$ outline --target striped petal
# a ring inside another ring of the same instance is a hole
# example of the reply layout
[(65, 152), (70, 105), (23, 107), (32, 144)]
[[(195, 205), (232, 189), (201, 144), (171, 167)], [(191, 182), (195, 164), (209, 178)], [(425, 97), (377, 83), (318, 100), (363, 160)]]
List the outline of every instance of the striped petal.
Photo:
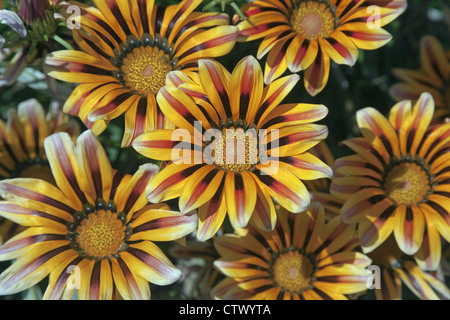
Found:
[(127, 220), (129, 221), (134, 213), (142, 208), (149, 202), (145, 195), (145, 191), (147, 186), (149, 182), (155, 175), (159, 171), (159, 167), (154, 164), (147, 163), (141, 166), (132, 177), (120, 190), (121, 191), (115, 193), (114, 199), (114, 203), (116, 204), (118, 212), (124, 212), (128, 214)]
[(217, 170), (213, 165), (206, 165), (198, 170), (189, 177), (181, 191), (179, 202), (179, 207), (181, 212), (186, 213), (198, 208), (208, 202), (216, 193), (224, 178), (225, 172)]
[(179, 65), (188, 64), (203, 58), (212, 58), (222, 56), (227, 54), (234, 48), (238, 35), (238, 29), (234, 26), (219, 26), (214, 28), (196, 33), (185, 41), (182, 45), (177, 48), (176, 56), (179, 60)]
[(347, 36), (354, 44), (358, 48), (364, 50), (374, 50), (379, 48), (387, 44), (392, 38), (390, 33), (381, 28), (368, 28), (367, 23), (361, 22), (355, 22), (350, 24), (345, 24), (340, 26), (339, 30)]
[(425, 220), (423, 212), (419, 208), (415, 206), (411, 207), (402, 207), (397, 208), (395, 215), (395, 224), (394, 233), (397, 243), (402, 251), (409, 255), (415, 254), (420, 247), (422, 243), (424, 230), (425, 226)]
[(140, 277), (141, 277), (150, 282), (159, 285), (168, 285), (177, 281), (181, 276), (181, 271), (176, 268), (159, 248), (151, 242), (147, 241), (142, 242), (130, 245), (127, 251), (122, 253), (122, 257), (131, 270)]
[(229, 94), (229, 83), (231, 75), (222, 65), (212, 60), (201, 59), (198, 63), (199, 65), (199, 75), (201, 84), (209, 100), (222, 121), (226, 121), (227, 118), (232, 118), (233, 114), (231, 108)]
[(224, 187), (225, 179), (222, 179), (221, 186), (217, 190), (215, 194), (210, 201), (203, 205), (198, 209), (198, 224), (197, 239), (200, 241), (205, 241), (213, 237), (219, 231), (222, 226), (226, 216), (227, 210), (227, 204), (225, 198), (225, 192)]
[(147, 280), (137, 275), (133, 268), (128, 265), (122, 258), (117, 258), (111, 259), (111, 264), (114, 283), (121, 297), (125, 300), (150, 300), (150, 288)]
[(146, 189), (146, 195), (149, 201), (153, 203), (157, 203), (162, 202), (179, 197), (186, 181), (186, 179), (204, 165), (180, 164), (170, 164), (159, 172), (149, 183)]
[(0, 247), (0, 260), (2, 261), (9, 260), (17, 258), (21, 256), (37, 244), (46, 242), (59, 241), (59, 243), (66, 240), (65, 237), (67, 233), (67, 229), (62, 225), (51, 227), (34, 227), (25, 229), (24, 231), (13, 237), (5, 243)]
[(41, 216), (40, 212), (45, 213), (44, 217), (57, 221), (73, 221), (72, 214), (81, 209), (81, 205), (79, 206), (74, 205), (60, 190), (53, 185), (43, 180), (29, 179), (15, 179), (11, 180), (4, 180), (0, 182), (0, 196), (4, 199), (15, 203), (3, 203), (3, 211), (7, 213), (10, 209), (13, 214), (17, 210), (18, 214), (33, 215)]
[(109, 199), (112, 183), (112, 169), (107, 155), (102, 145), (101, 144), (90, 131), (87, 131), (78, 137), (77, 144), (77, 156), (80, 169), (81, 178), (79, 181), (80, 187), (90, 199), (90, 203), (94, 203), (98, 199)]
[(59, 188), (71, 202), (75, 203), (77, 207), (81, 207), (81, 204), (87, 202), (86, 196), (82, 190), (80, 184), (82, 177), (81, 169), (78, 163), (76, 155), (76, 148), (71, 138), (68, 134), (63, 132), (48, 137), (44, 142), (45, 151), (56, 182)]
[(319, 38), (319, 42), (321, 50), (323, 50), (325, 54), (329, 56), (332, 60), (338, 64), (344, 64), (349, 66), (353, 66), (356, 62), (358, 57), (358, 50), (354, 44), (345, 34), (338, 30), (337, 30), (329, 38), (323, 39)]
[(392, 201), (389, 199), (387, 197), (381, 189), (377, 188), (365, 188), (355, 194), (346, 202), (342, 208), (342, 218), (344, 222), (349, 223), (361, 222), (364, 218), (369, 217), (375, 217), (380, 215), (384, 211), (393, 205)]
[(38, 247), (36, 246), (31, 250), (17, 260), (0, 275), (0, 295), (11, 295), (27, 289), (38, 283), (46, 277), (55, 266), (66, 259), (70, 256), (74, 256), (75, 252), (69, 249), (69, 247), (65, 245), (68, 241), (57, 242), (41, 243)]
[(247, 56), (237, 64), (231, 75), (230, 82), (230, 104), (233, 115), (233, 120), (246, 119), (247, 123), (254, 123), (254, 117), (260, 105), (261, 98), (263, 93), (263, 73), (259, 63), (253, 56)]
[(197, 227), (197, 218), (196, 214), (190, 214), (184, 215), (178, 212), (161, 209), (157, 206), (153, 205), (149, 205), (140, 211), (138, 217), (131, 221), (130, 225), (133, 229), (133, 233), (129, 241), (149, 240), (147, 241), (172, 241), (177, 240), (185, 236), (194, 231)]
[(306, 210), (310, 203), (310, 197), (306, 188), (303, 184), (294, 174), (283, 169), (279, 168), (277, 173), (273, 174), (273, 173), (269, 166), (257, 165), (254, 173), (260, 181), (264, 184), (267, 191), (271, 196), (274, 199), (282, 206), (291, 212), (296, 213), (302, 212)]
[(54, 52), (48, 55), (45, 61), (45, 65), (48, 75), (59, 80), (75, 83), (99, 83), (116, 82), (112, 72), (115, 68), (112, 64), (106, 63), (102, 60), (80, 51), (73, 51), (67, 50)]
[(291, 42), (287, 51), (287, 65), (290, 71), (294, 73), (307, 69), (315, 60), (319, 50), (318, 41), (314, 40), (311, 41), (300, 36), (296, 36)]
[(243, 172), (236, 174), (228, 172), (225, 178), (225, 197), (227, 205), (228, 215), (233, 226), (244, 228), (246, 227), (250, 219), (256, 204), (256, 199), (257, 195), (256, 190), (256, 185), (252, 174), (247, 172)]
[(305, 70), (304, 79), (304, 84), (306, 89), (311, 96), (315, 96), (321, 92), (325, 87), (328, 81), (330, 69), (330, 59), (328, 55), (319, 50), (317, 54), (316, 58), (312, 64)]
[(287, 37), (277, 42), (277, 43), (272, 49), (269, 53), (267, 60), (265, 64), (264, 79), (264, 83), (268, 84), (277, 79), (284, 74), (288, 67), (287, 64), (286, 54), (291, 41), (290, 42), (291, 37)]
[[(389, 154), (390, 157), (399, 157), (400, 155), (398, 138), (394, 129), (387, 119), (377, 110), (373, 108), (365, 108), (357, 112), (357, 121), (361, 132), (365, 138), (372, 142), (372, 145), (382, 154)], [(381, 141), (382, 145), (375, 145)]]
[[(266, 188), (257, 185), (257, 197), (254, 211), (252, 215), (251, 221), (260, 229), (264, 231), (270, 232), (275, 228), (277, 220), (277, 215), (273, 201)], [(256, 180), (257, 184), (260, 182)]]
[(325, 118), (328, 113), (328, 109), (324, 105), (308, 104), (302, 104), (286, 104), (280, 105), (276, 108), (263, 119), (261, 119), (260, 124), (261, 128), (272, 130), (287, 126), (296, 125), (307, 124), (319, 121)]
[(378, 217), (370, 218), (360, 223), (358, 227), (358, 235), (360, 239), (361, 245), (365, 253), (371, 252), (380, 246), (392, 233), (395, 229), (395, 225), (397, 214), (400, 209), (394, 210), (394, 207), (390, 207), (380, 213)]
[(164, 129), (160, 130), (153, 130), (145, 133), (136, 138), (133, 143), (133, 146), (136, 151), (148, 158), (163, 161), (175, 161), (173, 162), (183, 161), (183, 159), (191, 159), (194, 147), (191, 143), (191, 138), (189, 133), (181, 130), (173, 130)]

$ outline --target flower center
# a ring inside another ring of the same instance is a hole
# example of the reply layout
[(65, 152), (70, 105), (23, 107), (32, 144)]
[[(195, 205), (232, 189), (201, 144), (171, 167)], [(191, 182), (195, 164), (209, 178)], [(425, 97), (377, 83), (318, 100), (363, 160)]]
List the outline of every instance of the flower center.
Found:
[(290, 18), (290, 25), (294, 32), (303, 36), (309, 40), (328, 37), (335, 30), (336, 24), (336, 19), (334, 14), (332, 8), (324, 3), (319, 3), (315, 1), (310, 1), (306, 2), (301, 2), (299, 8), (292, 11)]
[(423, 201), (428, 193), (431, 189), (429, 181), (430, 181), (430, 176), (420, 165), (410, 162), (405, 162), (395, 165), (389, 170), (384, 180), (383, 188), (390, 199), (399, 204), (410, 206), (417, 204)]
[(115, 206), (111, 201), (107, 206), (103, 200), (94, 207), (89, 204), (85, 205), (83, 212), (77, 212), (74, 216), (76, 222), (68, 226), (69, 231), (68, 238), (71, 242), (71, 246), (82, 256), (91, 259), (99, 260), (109, 258), (116, 255), (126, 247), (125, 242), (130, 234), (130, 229), (125, 224), (126, 217), (124, 213), (116, 213)]
[(293, 293), (301, 291), (305, 289), (310, 285), (313, 274), (313, 266), (309, 258), (302, 254), (296, 251), (294, 252), (291, 251), (287, 253), (279, 255), (274, 262), (272, 269), (272, 273), (273, 279), (278, 286), (285, 290)]
[(224, 129), (215, 133), (214, 140), (208, 147), (212, 148), (212, 152), (214, 164), (219, 168), (232, 172), (237, 172), (250, 171), (257, 162), (258, 146), (256, 134), (255, 130), (250, 129), (246, 131), (241, 127), (233, 128)]
[(125, 84), (133, 90), (142, 95), (157, 94), (160, 88), (164, 86), (167, 74), (172, 70), (169, 57), (164, 52), (157, 48), (147, 47), (149, 48), (136, 48), (123, 60), (123, 64), (121, 69), (124, 74), (124, 78)]
[(165, 85), (166, 77), (169, 72), (175, 69), (178, 61), (172, 57), (173, 51), (173, 47), (168, 47), (168, 43), (167, 39), (163, 39), (158, 35), (154, 38), (147, 34), (139, 40), (133, 36), (129, 37), (126, 44), (121, 44), (120, 48), (120, 52), (116, 50), (112, 63), (117, 67), (116, 78), (125, 86), (129, 88), (137, 94), (144, 96), (155, 94)]

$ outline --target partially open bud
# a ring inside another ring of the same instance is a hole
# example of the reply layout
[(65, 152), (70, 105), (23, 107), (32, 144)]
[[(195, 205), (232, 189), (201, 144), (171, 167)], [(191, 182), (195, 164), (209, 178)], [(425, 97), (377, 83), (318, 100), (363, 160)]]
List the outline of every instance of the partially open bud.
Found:
[(35, 22), (44, 20), (46, 16), (46, 11), (52, 10), (50, 4), (48, 0), (21, 0), (18, 15), (22, 18), (24, 22), (30, 25)]

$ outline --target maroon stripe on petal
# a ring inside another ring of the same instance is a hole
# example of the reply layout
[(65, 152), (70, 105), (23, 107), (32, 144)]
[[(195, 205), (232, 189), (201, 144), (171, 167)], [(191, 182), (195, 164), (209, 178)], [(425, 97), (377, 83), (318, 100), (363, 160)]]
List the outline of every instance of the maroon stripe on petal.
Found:
[(191, 176), (192, 174), (203, 166), (203, 164), (199, 164), (185, 169), (185, 170), (179, 172), (171, 176), (162, 182), (152, 191), (152, 195), (156, 196), (157, 195), (158, 195), (166, 189)]
[(284, 23), (276, 22), (267, 22), (269, 23), (261, 24), (252, 28), (249, 28), (240, 32), (240, 36), (249, 36), (260, 33), (265, 31), (276, 27), (281, 25), (285, 25)]
[(91, 275), (90, 285), (89, 292), (89, 299), (92, 300), (99, 300), (100, 296), (100, 285), (101, 265), (101, 261), (96, 261), (93, 268)]
[(160, 33), (163, 20), (165, 14), (166, 8), (165, 6), (157, 6), (155, 5), (154, 9), (156, 12), (154, 21), (156, 21), (155, 26), (155, 33)]
[(22, 281), (25, 277), (34, 272), (40, 267), (54, 257), (61, 253), (65, 251), (70, 250), (70, 246), (63, 246), (58, 248), (57, 248), (47, 252), (24, 266), (24, 267), (14, 274), (6, 281), (3, 284), (5, 288), (7, 288), (13, 285), (18, 282)]
[(114, 199), (116, 193), (121, 181), (126, 175), (127, 174), (118, 171), (116, 172), (115, 172), (112, 183), (110, 199)]
[[(121, 43), (122, 42), (120, 38), (114, 30), (104, 21), (100, 18), (84, 10), (83, 11), (83, 15), (88, 19), (99, 25), (102, 28), (110, 35), (112, 36), (117, 43)], [(96, 32), (96, 30), (93, 30), (98, 36), (112, 48), (114, 48), (114, 45), (110, 42), (108, 38), (104, 36), (101, 32)]]
[(144, 193), (147, 186), (148, 182), (153, 175), (154, 175), (154, 171), (145, 171), (134, 186), (128, 198), (124, 208), (124, 212), (129, 212), (140, 196)]
[(84, 73), (99, 75), (109, 76), (113, 77), (113, 75), (112, 71), (103, 69), (101, 68), (81, 63), (72, 62), (68, 63), (66, 61), (66, 67), (67, 71), (70, 71)]
[(128, 253), (130, 253), (143, 262), (151, 268), (155, 270), (160, 274), (164, 274), (166, 270), (166, 266), (158, 259), (152, 255), (142, 250), (135, 248), (131, 247), (128, 249)]
[(144, 133), (146, 125), (147, 119), (147, 107), (148, 101), (146, 97), (140, 99), (137, 106), (134, 124), (134, 128), (132, 141), (134, 141), (137, 137), (143, 133)]
[(286, 41), (285, 42), (277, 54), (277, 55), (270, 66), (270, 71), (268, 75), (268, 78), (272, 78), (273, 74), (278, 70), (277, 65), (278, 67), (284, 58), (285, 60), (285, 58), (287, 51), (288, 48), (291, 43), (292, 39), (290, 39)]
[(149, 23), (147, 9), (147, 0), (138, 0), (138, 6), (141, 20), (143, 28), (143, 32), (148, 34), (149, 32)]
[(353, 60), (353, 58), (351, 54), (346, 47), (333, 38), (327, 38), (327, 40), (336, 51), (349, 62)]
[(433, 209), (449, 224), (450, 224), (450, 216), (448, 210), (437, 203), (433, 201), (429, 201), (425, 203), (427, 204)]
[(375, 238), (378, 233), (385, 223), (395, 210), (395, 206), (390, 206), (375, 220), (366, 232), (362, 235), (361, 239), (361, 243), (369, 243), (370, 239)]
[[(232, 113), (230, 105), (229, 97), (225, 87), (223, 83), (222, 84), (222, 79), (219, 75), (216, 68), (213, 67), (209, 61), (204, 62), (207, 67), (209, 73), (213, 84), (221, 100), (223, 106), (225, 110), (227, 118), (231, 118), (232, 117)], [(209, 99), (206, 101), (209, 102)]]
[(208, 173), (206, 175), (199, 184), (195, 187), (195, 191), (191, 196), (187, 202), (185, 208), (190, 208), (198, 199), (198, 198), (202, 196), (204, 192), (212, 181), (218, 172), (218, 170), (217, 169), (213, 169)]
[(317, 277), (317, 281), (320, 281), (334, 283), (343, 283), (341, 282), (348, 283), (364, 283), (368, 280), (368, 276), (362, 275), (336, 275), (334, 276), (329, 276)]
[(14, 251), (19, 250), (32, 244), (34, 244), (47, 241), (51, 241), (66, 240), (66, 239), (65, 235), (55, 234), (39, 234), (41, 235), (28, 236), (30, 237), (23, 238), (16, 241), (10, 242), (0, 247), (0, 254), (7, 254)]
[(330, 296), (321, 290), (317, 288), (314, 288), (314, 291), (323, 299), (328, 301), (329, 300), (333, 300)]
[[(78, 99), (73, 104), (68, 112), (70, 115), (77, 116), (79, 115), (81, 108), (85, 100), (95, 91), (101, 87), (112, 83), (105, 83), (107, 84), (102, 84), (96, 87), (95, 87), (91, 90), (87, 91)], [(98, 103), (94, 106), (92, 107), (95, 107)]]
[(318, 50), (316, 58), (312, 64), (309, 68), (313, 68), (311, 69), (316, 71), (314, 72), (312, 72), (309, 81), (313, 86), (315, 86), (320, 83), (319, 82), (321, 74), (320, 72), (322, 61), (322, 54), (323, 56), (322, 50)]
[(127, 284), (130, 290), (130, 292), (140, 294), (140, 292), (137, 292), (131, 288), (139, 288), (139, 286), (134, 276), (126, 263), (122, 258), (118, 258), (117, 261), (124, 275), (127, 282)]
[(100, 165), (98, 155), (97, 150), (96, 152), (97, 146), (95, 140), (89, 139), (85, 139), (85, 155), (87, 159), (89, 166), (90, 173), (92, 177), (94, 186), (96, 192), (97, 198), (103, 198), (102, 175), (101, 176)]
[(196, 117), (187, 109), (185, 105), (178, 100), (173, 97), (165, 88), (161, 88), (160, 92), (175, 111), (183, 117), (189, 124), (194, 125), (195, 122), (198, 121)]
[(54, 144), (54, 149), (59, 151), (54, 153), (56, 155), (58, 164), (63, 172), (64, 175), (70, 184), (72, 188), (83, 204), (88, 202), (84, 194), (80, 188), (71, 162), (70, 161), (70, 156), (67, 152), (66, 146), (64, 144), (62, 139), (58, 138), (53, 140)]
[(51, 293), (49, 296), (49, 300), (59, 300), (61, 297), (63, 291), (66, 286), (66, 283), (69, 278), (71, 274), (71, 272), (67, 272), (70, 270), (69, 267), (75, 267), (84, 259), (79, 256), (78, 256), (68, 264), (68, 266), (66, 270), (60, 274), (52, 289), (51, 288)]
[(205, 42), (203, 42), (188, 50), (182, 54), (179, 58), (180, 60), (196, 52), (204, 50), (222, 45), (222, 44), (232, 42), (236, 40), (238, 34), (232, 33), (230, 34), (223, 35)]
[[(71, 214), (75, 213), (75, 209), (70, 207), (65, 204), (54, 199), (27, 189), (13, 185), (7, 184), (2, 184), (0, 183), (3, 190), (14, 195), (28, 199), (33, 200), (31, 201), (41, 202), (49, 205)], [(5, 204), (0, 204), (1, 207)]]
[(131, 35), (131, 32), (125, 19), (122, 14), (118, 5), (117, 1), (122, 1), (120, 0), (106, 0), (109, 8), (111, 11), (114, 17), (119, 23), (120, 27), (124, 30), (125, 34), (130, 35)]
[(173, 216), (171, 217), (165, 217), (157, 219), (152, 220), (133, 229), (133, 233), (136, 234), (136, 233), (149, 231), (164, 228), (168, 228), (175, 227), (179, 226), (184, 223), (189, 223), (193, 220), (191, 216)]
[(180, 18), (187, 10), (192, 5), (192, 1), (188, 1), (182, 6), (184, 7), (179, 8), (176, 13), (172, 18), (167, 28), (165, 37), (168, 38), (173, 28)]

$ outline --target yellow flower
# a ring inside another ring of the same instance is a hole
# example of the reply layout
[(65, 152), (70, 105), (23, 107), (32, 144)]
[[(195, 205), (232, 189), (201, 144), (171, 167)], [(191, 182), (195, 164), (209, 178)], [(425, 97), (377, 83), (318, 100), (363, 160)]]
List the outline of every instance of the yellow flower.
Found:
[(67, 133), (59, 133), (51, 136), (45, 140), (45, 150), (57, 186), (42, 180), (25, 178), (0, 181), (0, 196), (6, 200), (0, 202), (0, 216), (27, 227), (25, 231), (17, 235), (0, 247), (0, 261), (16, 259), (13, 264), (0, 275), (0, 295), (9, 295), (28, 289), (49, 275), (49, 282), (44, 299), (70, 298), (77, 289), (79, 299), (111, 299), (116, 289), (122, 299), (150, 299), (149, 282), (159, 285), (167, 285), (179, 280), (181, 273), (152, 241), (169, 241), (181, 238), (194, 230), (198, 224), (196, 215), (184, 215), (170, 210), (167, 205), (159, 204), (149, 205), (144, 193), (145, 186), (158, 169), (155, 165), (144, 165), (132, 176), (113, 171), (103, 148), (91, 132), (87, 131), (78, 137), (76, 146)]
[(345, 224), (338, 216), (326, 223), (324, 208), (318, 203), (314, 203), (309, 210), (300, 214), (293, 214), (282, 210), (278, 214), (278, 222), (274, 231), (266, 232), (250, 226), (246, 235), (229, 234), (215, 238), (215, 246), (221, 257), (214, 264), (226, 277), (213, 289), (213, 295), (220, 299), (263, 299), (268, 300), (283, 299), (287, 300), (292, 299), (320, 300), (324, 299), (345, 300), (350, 295), (366, 291), (370, 273), (365, 269), (370, 265), (371, 261), (366, 255), (352, 250), (358, 245), (355, 227)]
[(330, 59), (337, 63), (352, 66), (356, 63), (359, 49), (366, 50), (373, 50), (381, 47), (391, 40), (391, 35), (382, 28), (400, 15), (406, 8), (406, 0), (383, 1), (379, 0), (351, 1), (327, 0), (257, 0), (244, 5), (241, 11), (247, 16), (245, 20), (239, 21), (239, 16), (234, 18), (240, 33), (238, 41), (250, 41), (262, 39), (257, 54), (258, 59), (262, 59), (268, 53), (265, 69), (265, 82), (269, 83), (284, 74), (287, 69), (294, 74), (305, 69), (304, 78), (304, 85), (308, 92), (314, 96), (321, 92), (327, 84), (330, 70)]
[(155, 5), (153, 0), (110, 1), (95, 0), (95, 7), (82, 7), (81, 30), (74, 29), (74, 39), (83, 51), (71, 50), (54, 52), (46, 59), (46, 67), (49, 75), (63, 81), (80, 84), (69, 97), (64, 107), (64, 111), (79, 118), (97, 135), (102, 133), (111, 120), (125, 113), (125, 129), (122, 146), (127, 148), (137, 136), (149, 130), (173, 127), (164, 118), (160, 111), (155, 98), (160, 88), (164, 86), (167, 73), (172, 70), (181, 70), (187, 73), (196, 69), (198, 59), (225, 55), (233, 49), (237, 36), (237, 28), (229, 25), (229, 17), (225, 14), (205, 12), (203, 13), (193, 12), (202, 0), (185, 0), (178, 4), (166, 7)]
[(335, 166), (336, 177), (332, 180), (331, 193), (345, 201), (342, 211), (343, 221), (350, 223), (359, 223), (359, 237), (365, 253), (371, 252), (379, 246), (393, 233), (396, 241), (402, 252), (414, 256), (420, 268), (424, 270), (437, 270), (441, 256), (441, 238), (450, 241), (450, 201), (449, 194), (450, 188), (448, 176), (449, 166), (448, 144), (450, 140), (450, 124), (430, 125), (434, 112), (434, 103), (431, 95), (424, 92), (413, 107), (410, 101), (399, 102), (391, 109), (388, 120), (377, 109), (367, 108), (358, 111), (357, 116), (358, 125), (363, 137), (346, 140), (342, 143), (352, 149), (356, 154), (338, 159)]
[[(184, 213), (199, 207), (199, 229), (196, 237), (202, 240), (209, 239), (220, 229), (227, 213), (233, 227), (246, 227), (251, 217), (263, 230), (273, 230), (277, 221), (273, 200), (293, 212), (303, 212), (310, 204), (309, 194), (302, 181), (327, 177), (331, 177), (331, 169), (307, 151), (328, 136), (328, 130), (326, 126), (313, 123), (324, 118), (328, 111), (325, 106), (299, 103), (279, 105), (300, 78), (296, 75), (288, 76), (264, 87), (262, 71), (257, 60), (250, 56), (240, 61), (231, 74), (220, 64), (211, 60), (199, 60), (199, 74), (190, 78), (179, 72), (172, 72), (168, 77), (169, 84), (160, 90), (157, 99), (165, 116), (177, 126), (178, 130), (156, 130), (142, 135), (135, 140), (133, 146), (140, 153), (149, 158), (164, 161), (171, 161), (150, 183), (146, 192), (150, 202), (159, 202), (179, 197), (179, 208)], [(184, 138), (179, 142), (179, 133)]]

